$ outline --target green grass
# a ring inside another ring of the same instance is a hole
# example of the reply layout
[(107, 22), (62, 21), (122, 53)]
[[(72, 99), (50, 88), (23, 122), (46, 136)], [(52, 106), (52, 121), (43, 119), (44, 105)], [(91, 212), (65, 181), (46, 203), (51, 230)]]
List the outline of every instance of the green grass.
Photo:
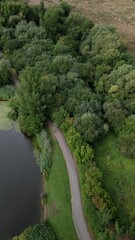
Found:
[(64, 158), (59, 146), (56, 140), (52, 139), (53, 148), (52, 163), (51, 171), (49, 176), (49, 180), (45, 182), (45, 189), (48, 194), (47, 205), (47, 216), (49, 219), (58, 237), (58, 240), (78, 240), (75, 230), (72, 218), (71, 205), (70, 200), (71, 202), (71, 196), (70, 191), (69, 180), (67, 172), (67, 170)]
[(125, 228), (133, 221), (135, 214), (135, 159), (131, 159), (127, 158), (120, 154), (117, 144), (117, 138), (111, 133), (109, 133), (103, 140), (98, 143), (95, 149), (95, 159), (98, 165), (98, 166), (103, 173), (103, 183), (106, 189), (110, 194), (116, 207), (117, 207), (117, 216), (122, 224), (124, 224)]
[(9, 130), (12, 129), (12, 124), (11, 120), (7, 117), (8, 111), (9, 113), (10, 109), (8, 102), (0, 102), (0, 130), (5, 130), (5, 129)]
[(16, 131), (20, 131), (19, 125), (18, 123), (13, 121), (9, 118), (8, 119), (8, 114), (11, 109), (8, 102), (0, 101), (0, 130), (10, 130), (15, 129)]

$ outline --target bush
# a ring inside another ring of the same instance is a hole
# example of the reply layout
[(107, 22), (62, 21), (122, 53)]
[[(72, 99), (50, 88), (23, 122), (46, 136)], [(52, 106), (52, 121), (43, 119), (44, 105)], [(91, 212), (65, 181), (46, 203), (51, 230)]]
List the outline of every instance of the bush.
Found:
[(11, 240), (55, 240), (57, 239), (55, 234), (52, 229), (51, 225), (47, 222), (43, 222), (43, 223), (28, 227), (20, 236), (16, 237), (15, 237)]
[(102, 225), (105, 226), (109, 224), (110, 222), (114, 217), (116, 210), (112, 203), (111, 199), (108, 193), (103, 189), (101, 181), (102, 181), (102, 174), (98, 168), (96, 166), (92, 165), (91, 165), (85, 174), (85, 180), (84, 186), (85, 194), (89, 196), (91, 199), (94, 205), (99, 211), (101, 215)]
[(91, 146), (85, 143), (82, 139), (80, 134), (76, 131), (74, 127), (70, 127), (67, 131), (66, 133), (67, 139), (67, 141), (69, 145), (73, 152), (75, 158), (79, 164), (90, 164), (93, 160), (94, 156), (94, 152)]

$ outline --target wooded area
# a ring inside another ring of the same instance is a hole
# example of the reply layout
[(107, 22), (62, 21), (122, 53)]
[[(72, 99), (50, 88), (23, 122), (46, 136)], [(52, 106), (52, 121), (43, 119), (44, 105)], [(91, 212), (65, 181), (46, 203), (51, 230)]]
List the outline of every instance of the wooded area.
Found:
[[(117, 145), (120, 153), (124, 156), (130, 158), (129, 161), (135, 157), (135, 60), (133, 56), (129, 54), (124, 44), (121, 43), (117, 34), (114, 28), (109, 26), (95, 25), (77, 12), (73, 12), (71, 7), (65, 2), (53, 6), (45, 10), (43, 2), (38, 6), (28, 6), (25, 2), (17, 0), (11, 1), (0, 1), (0, 47), (4, 53), (0, 60), (0, 96), (4, 93), (6, 99), (8, 94), (12, 108), (10, 115), (14, 120), (18, 118), (22, 132), (37, 139), (40, 143), (42, 149), (42, 141), (44, 141), (42, 134), (43, 127), (46, 127), (46, 119), (51, 119), (57, 123), (64, 131), (69, 145), (77, 161), (80, 174), (81, 187), (84, 198), (84, 206), (87, 220), (91, 218), (90, 224), (96, 239), (131, 239), (135, 238), (135, 224), (134, 217), (131, 212), (126, 210), (125, 218), (128, 218), (128, 224), (123, 225), (115, 205), (109, 193), (105, 188), (103, 182), (103, 175), (94, 158), (94, 152), (95, 144), (100, 144), (100, 140), (104, 138), (108, 132), (112, 131), (116, 136)], [(46, 162), (49, 158), (43, 153), (44, 157), (40, 157), (42, 172), (48, 175), (51, 162)], [(18, 75), (20, 82), (14, 93), (11, 86), (14, 75)]]

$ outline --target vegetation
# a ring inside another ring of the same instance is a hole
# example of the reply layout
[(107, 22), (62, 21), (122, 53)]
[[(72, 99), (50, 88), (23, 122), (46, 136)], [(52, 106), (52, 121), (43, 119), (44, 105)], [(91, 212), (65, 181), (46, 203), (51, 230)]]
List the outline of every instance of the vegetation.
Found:
[[(134, 216), (134, 199), (135, 191), (134, 187), (135, 183), (134, 175), (135, 167), (134, 160), (128, 158), (123, 156), (119, 151), (117, 143), (117, 139), (115, 135), (113, 133), (109, 133), (106, 137), (97, 144), (95, 150), (95, 159), (99, 168), (100, 168), (103, 173), (103, 177), (102, 180), (105, 187), (110, 194), (111, 197), (117, 208), (117, 216), (120, 222), (120, 224), (124, 224), (124, 226), (129, 227), (130, 225), (130, 220), (134, 226), (134, 222), (133, 220)], [(130, 229), (131, 231), (131, 226)]]
[(10, 130), (15, 129), (16, 131), (20, 131), (19, 125), (18, 122), (15, 122), (8, 117), (9, 112), (11, 111), (11, 107), (10, 107), (8, 102), (2, 101), (0, 101), (0, 130)]
[[(19, 108), (18, 107), (19, 120), (22, 131), (27, 133), (28, 136), (34, 135), (39, 132), (42, 128), (45, 120), (45, 115), (46, 103), (44, 93), (44, 87), (45, 83), (40, 77), (40, 73), (36, 70), (33, 68), (26, 68), (21, 74), (20, 76), (21, 82), (18, 87), (16, 93), (16, 104)], [(27, 98), (27, 103), (26, 101)]]
[[(116, 29), (120, 36), (120, 37), (128, 47), (133, 54), (135, 53), (134, 48), (134, 43), (135, 33), (133, 23), (134, 20), (135, 4), (133, 0), (124, 0), (124, 3), (122, 0), (118, 1), (117, 0), (113, 0), (113, 2), (110, 0), (99, 1), (87, 0), (85, 2), (81, 0), (68, 0), (67, 2), (73, 6), (74, 10), (79, 12), (88, 18), (90, 18), (94, 23), (102, 25), (102, 24), (107, 25), (115, 26)], [(30, 0), (31, 4), (35, 0)], [(53, 0), (54, 4), (57, 1)]]
[(10, 99), (10, 98), (14, 96), (14, 87), (10, 85), (6, 85), (6, 86), (0, 88), (0, 101), (6, 101)]
[[(34, 9), (22, 1), (17, 0), (15, 1), (1, 1), (0, 6), (5, 15), (1, 15), (1, 38), (0, 45), (5, 53), (0, 62), (1, 86), (4, 86), (10, 83), (14, 69), (19, 75), (20, 83), (15, 92), (15, 96), (11, 100), (12, 111), (10, 115), (13, 119), (18, 118), (20, 125), (22, 131), (29, 136), (35, 137), (35, 142), (38, 146), (38, 150), (39, 164), (42, 172), (48, 175), (51, 164), (50, 158), (51, 154), (50, 147), (45, 151), (42, 149), (44, 144), (49, 144), (43, 129), (45, 126), (45, 119), (51, 118), (63, 129), (69, 145), (77, 161), (80, 175), (83, 200), (86, 204), (85, 209), (86, 216), (92, 227), (96, 239), (122, 239), (127, 237), (131, 239), (135, 237), (134, 225), (135, 225), (134, 217), (131, 217), (131, 212), (129, 208), (125, 209), (129, 220), (128, 225), (120, 220), (120, 215), (118, 203), (112, 196), (112, 192), (106, 186), (104, 179), (104, 174), (102, 174), (100, 164), (97, 165), (94, 156), (94, 148), (95, 144), (105, 137), (109, 130), (116, 134), (117, 146), (123, 157), (126, 156), (130, 157), (129, 162), (135, 157), (135, 131), (134, 126), (135, 102), (134, 98), (135, 92), (135, 60), (127, 51), (125, 47), (120, 41), (118, 36), (114, 28), (109, 26), (94, 26), (92, 22), (78, 13), (72, 12), (71, 8), (68, 4), (63, 2), (45, 10), (42, 1), (35, 14)], [(126, 196), (128, 196), (130, 189), (126, 188)], [(92, 216), (91, 220), (89, 220), (92, 212)], [(113, 172), (117, 171), (117, 167)]]
[(10, 110), (10, 107), (8, 103), (6, 102), (0, 102), (0, 130), (2, 130), (11, 129), (12, 127), (12, 123), (11, 119), (8, 118), (7, 115)]
[(43, 129), (40, 133), (35, 136), (34, 142), (35, 150), (34, 148), (34, 153), (38, 162), (40, 169), (41, 172), (45, 178), (49, 178), (48, 177), (49, 174), (52, 161), (51, 162), (52, 153), (52, 149), (51, 145), (47, 132), (44, 130)]
[(44, 240), (55, 240), (57, 239), (49, 223), (47, 222), (43, 222), (42, 224), (38, 224), (32, 227), (33, 226), (28, 227), (20, 236), (12, 238), (14, 239), (12, 240), (35, 240), (39, 239)]
[(45, 189), (48, 197), (47, 198), (47, 204), (45, 208), (45, 214), (47, 218), (49, 218), (51, 224), (56, 233), (57, 236), (59, 240), (66, 240), (70, 239), (75, 240), (79, 239), (77, 238), (74, 226), (71, 212), (71, 208), (70, 199), (71, 199), (69, 181), (66, 166), (65, 161), (59, 146), (55, 139), (51, 138), (51, 142), (53, 147), (52, 158), (52, 165), (48, 180), (46, 181), (45, 182)]

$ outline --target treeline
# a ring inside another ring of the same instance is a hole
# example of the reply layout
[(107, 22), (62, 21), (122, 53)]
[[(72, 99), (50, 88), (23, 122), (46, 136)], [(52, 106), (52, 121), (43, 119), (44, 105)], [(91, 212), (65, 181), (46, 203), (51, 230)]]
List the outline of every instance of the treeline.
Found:
[[(100, 139), (110, 130), (114, 131), (118, 138), (119, 150), (126, 156), (135, 157), (135, 102), (134, 98), (135, 86), (134, 82), (135, 72), (135, 60), (127, 51), (125, 46), (121, 44), (114, 28), (102, 26), (94, 26), (93, 23), (81, 15), (72, 11), (71, 7), (65, 2), (45, 9), (42, 1), (39, 7), (30, 7), (25, 2), (19, 1), (2, 1), (0, 4), (0, 13), (5, 12), (1, 14), (0, 41), (0, 45), (4, 52), (4, 56), (1, 61), (3, 65), (0, 70), (6, 73), (4, 77), (2, 86), (8, 83), (10, 79), (8, 72), (12, 75), (14, 68), (19, 76), (20, 83), (16, 90), (15, 96), (11, 101), (12, 111), (10, 114), (14, 119), (18, 118), (23, 132), (30, 136), (37, 136), (42, 130), (45, 126), (45, 120), (50, 118), (56, 122), (64, 131), (67, 137), (68, 142), (78, 163), (81, 179), (82, 193), (87, 203), (86, 217), (90, 219), (93, 210), (93, 217), (91, 217), (91, 225), (97, 239), (121, 239), (127, 236), (131, 239), (135, 236), (135, 222), (129, 218), (129, 226), (122, 226), (117, 220), (117, 211), (109, 195), (103, 187), (102, 180), (102, 174), (94, 161), (94, 144)], [(44, 165), (43, 168), (47, 170), (49, 165)], [(41, 140), (38, 135), (37, 142)], [(42, 133), (41, 135), (42, 140), (44, 143)]]

